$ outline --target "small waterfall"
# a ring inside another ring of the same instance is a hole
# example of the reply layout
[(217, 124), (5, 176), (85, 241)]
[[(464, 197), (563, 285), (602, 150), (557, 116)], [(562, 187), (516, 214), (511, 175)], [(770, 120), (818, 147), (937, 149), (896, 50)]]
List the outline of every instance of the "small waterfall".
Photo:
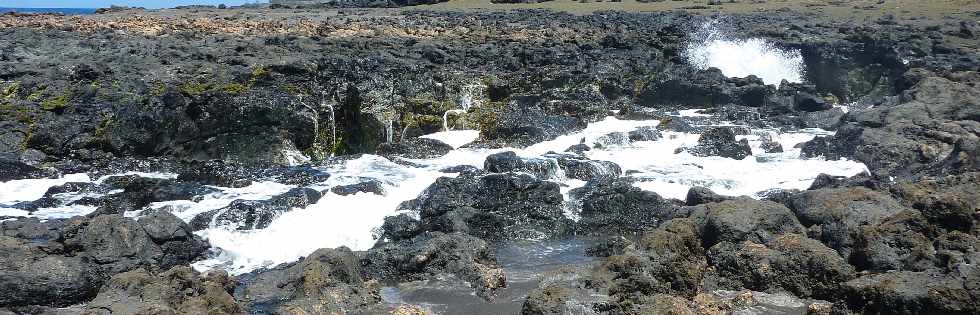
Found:
[(394, 131), (393, 124), (394, 120), (391, 118), (386, 118), (385, 121), (386, 125), (385, 129), (386, 133), (386, 142), (388, 143), (392, 143), (393, 141)]
[(333, 149), (336, 145), (337, 141), (336, 132), (336, 125), (334, 108), (333, 104), (324, 101), (322, 106), (326, 106), (329, 110), (330, 114), (331, 136), (331, 141), (330, 146), (331, 152), (331, 156), (334, 154)]

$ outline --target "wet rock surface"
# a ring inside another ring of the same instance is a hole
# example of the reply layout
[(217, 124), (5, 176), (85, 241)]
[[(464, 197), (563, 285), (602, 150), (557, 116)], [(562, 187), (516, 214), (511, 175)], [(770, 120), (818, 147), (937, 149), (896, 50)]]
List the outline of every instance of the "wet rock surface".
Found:
[(294, 313), (343, 312), (354, 310), (361, 312), (383, 312), (384, 308), (379, 291), (380, 287), (376, 281), (366, 280), (362, 277), (360, 263), (354, 253), (346, 248), (342, 247), (335, 249), (320, 249), (298, 262), (281, 265), (271, 269), (258, 271), (242, 277), (242, 288), (237, 297), (252, 312), (289, 314)]
[(462, 232), (490, 241), (498, 241), (514, 239), (542, 239), (562, 237), (572, 233), (572, 222), (563, 215), (563, 200), (558, 184), (538, 179), (530, 174), (512, 173), (481, 174), (465, 173), (454, 178), (442, 177), (421, 193), (419, 198), (406, 202), (404, 206), (419, 213), (423, 230), (445, 232), (443, 233)]
[(645, 191), (633, 186), (630, 180), (618, 180), (611, 182), (597, 182), (588, 184), (584, 187), (573, 190), (570, 194), (581, 206), (580, 218), (577, 224), (578, 233), (584, 235), (603, 235), (634, 234), (641, 233), (674, 215), (676, 204), (670, 200), (665, 199), (653, 192)]
[(687, 150), (694, 155), (701, 156), (717, 156), (740, 160), (752, 155), (751, 147), (746, 139), (736, 140), (734, 132), (728, 128), (713, 128), (704, 132), (701, 136), (696, 146)]
[(94, 297), (103, 283), (112, 275), (140, 268), (163, 269), (188, 263), (201, 257), (208, 248), (208, 244), (192, 233), (186, 223), (170, 214), (160, 213), (142, 218), (138, 221), (116, 215), (104, 215), (91, 218), (78, 217), (67, 220), (41, 223), (28, 218), (2, 222), (4, 252), (1, 263), (4, 267), (3, 284), (2, 304), (12, 306), (29, 305), (65, 306), (86, 301)]

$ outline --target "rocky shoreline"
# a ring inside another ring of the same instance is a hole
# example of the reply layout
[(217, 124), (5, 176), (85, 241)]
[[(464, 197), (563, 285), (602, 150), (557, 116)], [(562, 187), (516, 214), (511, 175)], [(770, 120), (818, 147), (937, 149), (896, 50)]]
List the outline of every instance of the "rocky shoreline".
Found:
[[(470, 12), (355, 9), (320, 11), (226, 9), (218, 11), (109, 12), (92, 16), (0, 15), (0, 183), (11, 190), (43, 179), (46, 186), (32, 198), (0, 192), (0, 314), (378, 314), (427, 314), (442, 306), (405, 294), (393, 301), (389, 290), (411, 283), (443, 283), (443, 291), (469, 292), (482, 302), (452, 306), (444, 313), (511, 310), (525, 314), (702, 314), (745, 313), (826, 314), (974, 314), (980, 312), (980, 161), (980, 53), (980, 28), (975, 20), (948, 18), (905, 20), (891, 16), (850, 22), (792, 11), (706, 16), (683, 11), (644, 13), (603, 11), (583, 16), (544, 10)], [(365, 159), (381, 162), (384, 170), (418, 169), (461, 148), (430, 137), (446, 129), (472, 129), (480, 135), (462, 149), (496, 150), (473, 163), (453, 163), (387, 213), (372, 245), (311, 249), (301, 259), (242, 272), (230, 265), (215, 264), (206, 273), (194, 269), (201, 261), (231, 255), (208, 239), (215, 227), (248, 234), (275, 227), (276, 220), (317, 204), (330, 205), (341, 196), (390, 196), (395, 182), (331, 171)], [(768, 189), (749, 196), (724, 195), (692, 184), (684, 199), (641, 188), (646, 170), (590, 157), (590, 152), (676, 138), (696, 134), (696, 144), (661, 153), (762, 163), (775, 154), (800, 151), (800, 159), (863, 162), (868, 171), (854, 176), (819, 175), (807, 189)], [(773, 48), (800, 52), (802, 82), (765, 82), (760, 77), (728, 78), (721, 70), (693, 65), (689, 45), (705, 41), (705, 24), (732, 40), (765, 39)], [(575, 255), (537, 269), (510, 262), (509, 246), (571, 241), (584, 243)], [(530, 157), (514, 152), (585, 130), (610, 116), (618, 121), (651, 122)], [(791, 134), (813, 128), (833, 131), (790, 148), (759, 129)], [(236, 199), (197, 213), (179, 209), (182, 202), (202, 203), (216, 197)], [(88, 209), (86, 216), (57, 217), (65, 209)], [(267, 198), (246, 198), (256, 186)]]

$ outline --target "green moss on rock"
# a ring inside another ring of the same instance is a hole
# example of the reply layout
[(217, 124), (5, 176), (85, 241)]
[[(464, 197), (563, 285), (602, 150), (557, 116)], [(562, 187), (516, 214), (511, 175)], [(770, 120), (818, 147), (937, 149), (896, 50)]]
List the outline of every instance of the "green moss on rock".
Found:
[(73, 96), (73, 91), (69, 90), (57, 96), (46, 100), (41, 103), (41, 109), (48, 111), (58, 111), (62, 110), (67, 107)]

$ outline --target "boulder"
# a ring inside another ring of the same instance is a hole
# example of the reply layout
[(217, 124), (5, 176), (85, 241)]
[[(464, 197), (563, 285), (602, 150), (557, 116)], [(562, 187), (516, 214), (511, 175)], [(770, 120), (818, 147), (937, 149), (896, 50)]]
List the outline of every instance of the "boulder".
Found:
[(392, 143), (386, 143), (379, 145), (377, 154), (389, 158), (395, 156), (413, 159), (422, 159), (439, 157), (448, 153), (454, 149), (453, 147), (440, 141), (427, 138), (411, 138)]
[(804, 112), (800, 114), (800, 126), (807, 128), (818, 128), (828, 130), (835, 130), (843, 118), (846, 113), (840, 108), (834, 108), (827, 110)]
[(806, 112), (815, 112), (829, 110), (833, 108), (831, 104), (829, 104), (821, 97), (817, 96), (804, 92), (798, 92), (794, 97), (794, 106), (796, 110)]
[(916, 181), (897, 183), (892, 189), (893, 193), (902, 199), (910, 203), (912, 207), (918, 210), (932, 223), (947, 229), (963, 231), (970, 231), (977, 226), (980, 201), (980, 194), (974, 193), (980, 190), (980, 173), (964, 173), (966, 174), (922, 178)]
[(67, 220), (54, 220), (39, 222), (34, 219), (20, 219), (3, 223), (3, 235), (0, 244), (4, 249), (0, 255), (0, 266), (5, 272), (0, 275), (0, 305), (22, 305), (65, 306), (91, 300), (96, 294), (100, 286), (112, 275), (140, 268), (151, 270), (163, 270), (199, 259), (209, 247), (207, 243), (194, 235), (181, 220), (168, 213), (160, 212), (143, 218), (139, 222), (117, 215), (101, 215), (93, 218), (77, 217)]
[[(506, 106), (495, 115), (487, 115), (493, 119), (482, 124), (481, 136), (488, 140), (500, 140), (510, 145), (518, 147), (525, 147), (535, 143), (550, 140), (573, 131), (582, 129), (586, 126), (586, 122), (579, 118), (553, 113), (549, 110), (555, 103), (549, 103), (543, 96), (513, 96)], [(587, 102), (586, 100), (567, 100), (572, 103)]]
[(711, 275), (721, 288), (736, 290), (743, 288), (759, 291), (773, 291), (780, 289), (788, 291), (797, 296), (833, 300), (839, 297), (841, 283), (848, 281), (854, 277), (854, 268), (836, 252), (817, 241), (798, 234), (785, 234), (776, 237), (767, 244), (761, 244), (750, 241), (738, 243), (721, 242), (711, 247), (708, 252), (709, 261), (714, 268)]
[(755, 200), (748, 197), (738, 197), (731, 200), (715, 203), (704, 204), (694, 207), (691, 211), (691, 216), (697, 223), (705, 247), (710, 247), (720, 242), (736, 243), (747, 240), (757, 243), (766, 243), (777, 235), (789, 233), (801, 233), (805, 230), (793, 214), (791, 210), (780, 204), (768, 201)]
[(226, 207), (205, 212), (197, 215), (191, 220), (190, 225), (195, 231), (217, 226), (232, 226), (239, 230), (248, 230), (265, 228), (277, 217), (296, 208), (305, 208), (317, 202), (321, 197), (320, 192), (311, 188), (293, 188), (286, 192), (266, 200), (236, 200)]
[(118, 274), (109, 279), (93, 300), (86, 305), (88, 314), (245, 314), (244, 308), (235, 301), (233, 295), (236, 284), (225, 272), (217, 271), (202, 275), (187, 266), (179, 266), (158, 274), (154, 274), (144, 269), (138, 269)]
[(785, 203), (796, 215), (802, 224), (810, 229), (810, 236), (820, 241), (839, 252), (844, 258), (849, 258), (853, 250), (857, 236), (864, 226), (875, 225), (896, 214), (908, 209), (888, 195), (863, 187), (840, 187), (804, 191), (790, 196)]
[(659, 294), (669, 294), (692, 298), (702, 290), (702, 281), (708, 266), (695, 223), (688, 219), (675, 219), (665, 223), (660, 227), (645, 234), (640, 241), (638, 250), (609, 257), (597, 267), (591, 276), (592, 280), (591, 287), (607, 287), (611, 302), (609, 307), (616, 309), (615, 313), (638, 313), (642, 306), (648, 302), (649, 297)]
[(761, 138), (761, 142), (760, 147), (764, 152), (769, 153), (781, 153), (785, 150), (779, 142), (773, 140), (771, 135), (765, 133)]
[(12, 180), (35, 178), (43, 178), (52, 175), (47, 171), (41, 169), (27, 164), (16, 159), (9, 159), (0, 157), (0, 182), (4, 182)]
[(244, 187), (250, 185), (254, 179), (253, 170), (237, 163), (218, 160), (210, 160), (202, 162), (194, 162), (190, 163), (182, 169), (178, 175), (177, 179), (181, 181), (197, 182), (203, 185), (210, 185), (226, 187)]
[(517, 156), (515, 152), (510, 151), (498, 153), (489, 155), (484, 162), (484, 170), (493, 173), (520, 172), (531, 174), (542, 180), (556, 177), (559, 170), (559, 165), (554, 160), (546, 159), (523, 158)]
[(564, 203), (558, 184), (538, 179), (531, 175), (518, 173), (498, 173), (492, 174), (462, 173), (455, 178), (445, 177), (440, 178), (422, 192), (418, 198), (404, 203), (401, 209), (418, 211), (424, 230), (448, 233), (463, 232), (492, 242), (515, 239), (543, 239), (560, 237), (571, 233), (573, 222), (563, 215)]
[(643, 141), (655, 141), (661, 139), (662, 135), (660, 131), (655, 127), (648, 127), (640, 127), (628, 133), (628, 137), (630, 141), (636, 142)]
[(688, 192), (686, 196), (686, 200), (685, 204), (688, 206), (695, 206), (708, 203), (713, 203), (720, 202), (732, 199), (732, 197), (724, 196), (718, 194), (707, 188), (701, 187), (691, 187)]
[(613, 132), (601, 136), (595, 139), (592, 146), (599, 148), (613, 146), (623, 146), (628, 145), (631, 141), (628, 134), (623, 132)]
[(550, 153), (543, 156), (546, 158), (555, 160), (566, 178), (575, 179), (586, 181), (609, 181), (614, 180), (622, 174), (622, 170), (617, 163), (605, 161), (592, 160), (576, 155)]
[(375, 281), (368, 281), (363, 278), (359, 261), (356, 255), (344, 246), (336, 249), (320, 249), (297, 262), (283, 264), (271, 269), (256, 271), (239, 278), (242, 283), (239, 295), (235, 296), (248, 308), (248, 313), (312, 314), (321, 313), (375, 313), (384, 312), (385, 308), (380, 293), (380, 285)]
[(335, 194), (343, 196), (361, 193), (369, 193), (377, 195), (384, 195), (385, 193), (384, 184), (377, 180), (371, 179), (359, 183), (347, 185), (335, 186), (329, 190)]
[(980, 271), (976, 265), (962, 267), (949, 274), (933, 269), (922, 271), (900, 271), (868, 275), (846, 282), (843, 286), (843, 296), (847, 298), (848, 306), (857, 312), (870, 313), (911, 314), (974, 314), (980, 312), (980, 303), (977, 302), (980, 297)]
[(665, 199), (653, 192), (642, 190), (632, 185), (632, 181), (625, 179), (608, 182), (590, 182), (586, 186), (572, 190), (569, 195), (581, 205), (580, 219), (577, 226), (578, 235), (621, 235), (640, 234), (648, 229), (656, 226), (673, 215), (677, 206), (669, 200)]
[(380, 244), (369, 250), (362, 261), (364, 272), (374, 278), (393, 283), (421, 280), (448, 274), (455, 276), (470, 284), (479, 296), (486, 298), (493, 296), (495, 290), (507, 286), (503, 270), (497, 263), (491, 247), (484, 241), (474, 237), (460, 233), (446, 234), (438, 232), (425, 232), (412, 238)]
[(854, 265), (863, 270), (885, 271), (892, 270), (907, 270), (920, 271), (934, 267), (937, 263), (936, 250), (933, 245), (934, 231), (922, 215), (915, 210), (905, 210), (888, 218), (876, 225), (863, 227), (856, 239), (851, 260)]
[(752, 155), (751, 148), (746, 139), (735, 141), (735, 135), (730, 128), (712, 128), (705, 131), (699, 139), (698, 144), (694, 147), (685, 150), (696, 156), (719, 156), (739, 160), (743, 159), (748, 156)]
[(32, 244), (27, 240), (6, 236), (0, 236), (0, 267), (3, 271), (0, 278), (0, 306), (47, 305), (61, 307), (89, 300), (95, 296), (104, 280), (103, 275), (93, 266), (80, 257), (48, 254), (43, 248)]

